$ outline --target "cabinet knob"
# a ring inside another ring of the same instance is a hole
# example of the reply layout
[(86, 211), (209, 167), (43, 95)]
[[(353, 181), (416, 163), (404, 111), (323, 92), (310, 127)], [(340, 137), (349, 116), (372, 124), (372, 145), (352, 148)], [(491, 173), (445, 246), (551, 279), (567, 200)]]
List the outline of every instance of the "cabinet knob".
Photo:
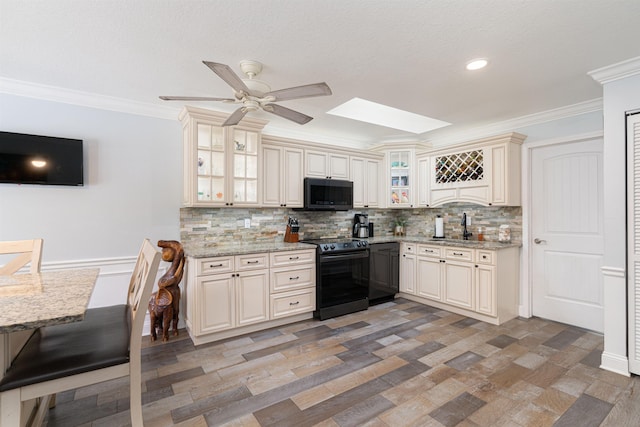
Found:
[(294, 306), (299, 304), (299, 301), (294, 302), (296, 303), (292, 302), (288, 304), (291, 306)]
[(299, 276), (295, 276), (297, 277), (290, 277), (290, 280), (298, 280), (299, 278)]
[(299, 259), (299, 256), (295, 256), (297, 257), (289, 257), (290, 260), (295, 260)]
[(222, 267), (223, 265), (221, 262), (220, 264), (212, 265), (208, 266), (211, 268), (213, 268)]

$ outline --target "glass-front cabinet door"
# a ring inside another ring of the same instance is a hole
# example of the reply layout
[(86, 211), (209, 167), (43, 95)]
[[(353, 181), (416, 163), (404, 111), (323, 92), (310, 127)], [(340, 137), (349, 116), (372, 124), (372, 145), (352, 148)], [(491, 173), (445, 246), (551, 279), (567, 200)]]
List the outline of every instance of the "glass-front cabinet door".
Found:
[(223, 203), (226, 195), (225, 188), (225, 146), (224, 129), (220, 127), (204, 123), (197, 123), (197, 144), (198, 148), (197, 167), (197, 200), (200, 202), (216, 202)]
[(180, 117), (183, 124), (184, 206), (257, 206), (260, 202), (260, 196), (258, 178), (260, 174), (260, 131), (267, 121), (245, 118), (238, 126), (226, 127), (221, 126), (227, 116), (226, 114), (192, 107), (185, 107)]
[(405, 150), (401, 151), (389, 151), (389, 161), (390, 179), (388, 207), (412, 207), (412, 191), (412, 179), (411, 172), (413, 153), (411, 150)]
[(233, 180), (232, 184), (234, 204), (257, 204), (258, 200), (258, 144), (259, 136), (257, 132), (236, 129), (232, 129), (232, 136), (233, 158)]

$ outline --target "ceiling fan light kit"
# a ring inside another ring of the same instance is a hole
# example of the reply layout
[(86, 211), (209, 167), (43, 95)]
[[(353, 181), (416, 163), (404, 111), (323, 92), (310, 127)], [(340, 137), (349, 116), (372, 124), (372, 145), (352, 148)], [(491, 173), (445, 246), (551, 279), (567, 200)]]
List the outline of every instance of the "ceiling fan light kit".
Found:
[(207, 61), (202, 62), (207, 66), (234, 90), (235, 99), (229, 98), (178, 96), (160, 96), (161, 100), (176, 101), (216, 101), (242, 104), (242, 106), (232, 113), (221, 126), (230, 126), (238, 124), (247, 113), (260, 109), (300, 124), (307, 123), (314, 118), (274, 103), (280, 101), (320, 96), (327, 96), (332, 94), (331, 90), (328, 85), (324, 82), (271, 91), (271, 87), (266, 83), (255, 78), (262, 70), (262, 63), (251, 60), (242, 60), (239, 67), (248, 78), (242, 79), (228, 65)]

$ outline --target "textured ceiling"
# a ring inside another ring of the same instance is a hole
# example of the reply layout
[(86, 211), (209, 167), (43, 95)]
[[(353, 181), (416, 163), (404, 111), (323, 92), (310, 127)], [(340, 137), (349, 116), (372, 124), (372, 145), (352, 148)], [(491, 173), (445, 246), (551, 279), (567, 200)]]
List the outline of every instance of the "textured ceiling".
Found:
[[(239, 61), (252, 58), (265, 64), (260, 78), (276, 89), (324, 81), (333, 89), (333, 96), (287, 101), (281, 104), (316, 118), (303, 127), (260, 111), (249, 116), (268, 119), (271, 133), (307, 134), (317, 140), (327, 138), (364, 143), (403, 140), (435, 141), (450, 134), (602, 97), (602, 88), (586, 72), (638, 56), (640, 0), (435, 0), (344, 0), (168, 1), (146, 0), (0, 0), (0, 78), (18, 80), (167, 107), (167, 103), (158, 99), (158, 95), (231, 96), (230, 88), (202, 63), (203, 59), (227, 64), (240, 74)], [(418, 135), (326, 115), (326, 111), (354, 97), (358, 97), (453, 123), (449, 128)], [(471, 74), (463, 68), (466, 62), (479, 56), (490, 59), (488, 68)], [(237, 107), (214, 102), (190, 103), (194, 106), (230, 112)], [(169, 107), (182, 108), (178, 102)]]

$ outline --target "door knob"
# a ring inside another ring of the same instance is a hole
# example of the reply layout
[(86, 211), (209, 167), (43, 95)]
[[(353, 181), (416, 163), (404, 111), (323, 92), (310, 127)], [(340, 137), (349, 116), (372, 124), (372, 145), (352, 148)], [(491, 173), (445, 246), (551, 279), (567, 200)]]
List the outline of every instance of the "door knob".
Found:
[(540, 238), (535, 238), (534, 241), (535, 245), (536, 244), (546, 243), (546, 240), (538, 239)]

